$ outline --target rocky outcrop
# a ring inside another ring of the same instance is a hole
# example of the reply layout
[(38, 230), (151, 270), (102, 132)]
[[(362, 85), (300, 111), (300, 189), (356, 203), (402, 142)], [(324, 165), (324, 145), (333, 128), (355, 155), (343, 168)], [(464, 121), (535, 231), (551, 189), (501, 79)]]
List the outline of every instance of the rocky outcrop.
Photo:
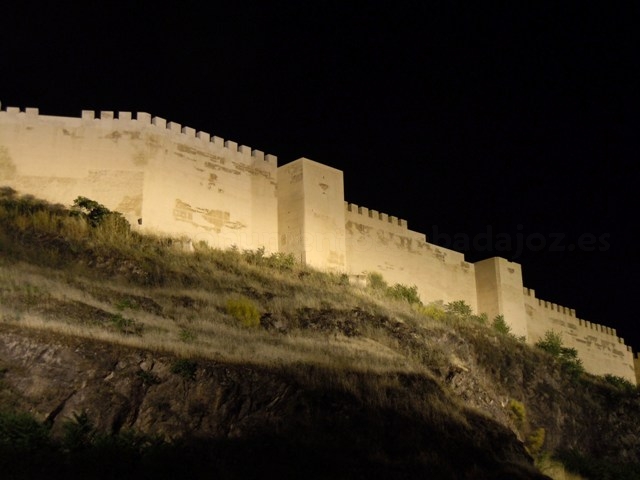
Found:
[(185, 440), (210, 445), (206, 451), (224, 451), (225, 468), (256, 474), (263, 471), (262, 478), (312, 472), (312, 478), (411, 478), (427, 475), (432, 478), (545, 478), (535, 472), (523, 445), (509, 429), (487, 416), (466, 408), (443, 390), (440, 383), (429, 377), (413, 374), (396, 375), (391, 378), (353, 372), (338, 387), (330, 372), (308, 366), (271, 369), (246, 365), (232, 365), (206, 360), (188, 361), (165, 355), (70, 337), (29, 331), (3, 325), (0, 340), (0, 368), (3, 373), (1, 386), (3, 397), (12, 399), (15, 405), (51, 423), (54, 435), (61, 434), (64, 424), (76, 414), (85, 413), (100, 431), (116, 433), (129, 429), (174, 440)]

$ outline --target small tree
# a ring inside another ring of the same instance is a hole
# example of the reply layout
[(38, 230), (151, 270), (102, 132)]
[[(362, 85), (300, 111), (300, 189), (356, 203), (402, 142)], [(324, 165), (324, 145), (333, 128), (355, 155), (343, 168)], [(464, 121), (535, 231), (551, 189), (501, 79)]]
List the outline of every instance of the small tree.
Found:
[(410, 304), (414, 304), (421, 305), (422, 303), (418, 294), (417, 285), (409, 286), (402, 284), (396, 284), (391, 287), (387, 288), (386, 294), (390, 297), (399, 300), (405, 300)]
[(450, 302), (445, 305), (445, 311), (461, 319), (467, 319), (473, 314), (471, 307), (462, 300), (458, 300), (456, 301)]
[(74, 201), (72, 209), (75, 213), (84, 217), (94, 227), (95, 227), (102, 223), (107, 216), (113, 213), (105, 206), (95, 201), (83, 196), (79, 196)]
[(500, 314), (493, 318), (492, 325), (494, 330), (503, 335), (508, 335), (511, 333), (511, 329), (505, 320), (503, 315)]
[(535, 345), (539, 348), (549, 353), (560, 362), (562, 369), (574, 379), (584, 372), (584, 368), (581, 361), (578, 357), (578, 351), (574, 348), (563, 346), (561, 335), (559, 333), (552, 331), (546, 331), (543, 340), (539, 340)]
[(109, 238), (121, 238), (130, 234), (130, 223), (118, 212), (113, 212), (103, 205), (86, 197), (79, 196), (74, 201), (71, 214), (85, 218), (89, 225), (95, 228), (94, 232), (101, 235), (105, 235)]
[(545, 332), (544, 339), (540, 340), (536, 342), (535, 346), (549, 353), (556, 358), (560, 358), (563, 348), (562, 339), (560, 334), (551, 330)]

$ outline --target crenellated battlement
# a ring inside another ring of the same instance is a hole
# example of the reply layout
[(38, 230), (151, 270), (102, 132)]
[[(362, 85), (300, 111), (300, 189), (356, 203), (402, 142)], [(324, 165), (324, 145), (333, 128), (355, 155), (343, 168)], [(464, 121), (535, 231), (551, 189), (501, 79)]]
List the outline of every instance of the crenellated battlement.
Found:
[(523, 294), (527, 297), (531, 297), (537, 301), (538, 306), (556, 312), (575, 318), (576, 314), (575, 310), (555, 303), (540, 299), (535, 296), (535, 290), (530, 288), (524, 287), (523, 290)]
[(221, 248), (234, 246), (244, 249), (266, 248), (270, 252), (290, 253), (308, 265), (354, 275), (381, 272), (389, 283), (415, 285), (424, 301), (465, 301), (477, 312), (504, 316), (512, 331), (534, 343), (551, 330), (561, 333), (568, 347), (575, 348), (589, 373), (618, 375), (636, 382), (636, 370), (640, 370), (640, 354), (635, 356), (613, 328), (578, 318), (574, 309), (537, 298), (535, 290), (522, 285), (522, 266), (497, 257), (473, 264), (465, 261), (464, 254), (428, 242), (425, 234), (409, 230), (407, 220), (345, 201), (342, 171), (304, 158), (277, 168), (277, 157), (251, 147), (145, 112), (83, 110), (79, 117), (43, 116), (38, 109), (0, 106), (0, 184), (58, 203), (69, 204), (79, 195), (88, 196), (123, 214), (134, 228), (155, 233), (183, 236)]
[(603, 325), (591, 322), (577, 318), (579, 325), (585, 328), (608, 335), (614, 336), (619, 339), (619, 343), (624, 343), (624, 339), (617, 336), (617, 330)]
[(581, 319), (577, 317), (575, 309), (568, 308), (555, 303), (540, 299), (535, 296), (535, 290), (530, 288), (524, 287), (523, 292), (524, 296), (533, 299), (534, 304), (546, 310), (548, 314), (559, 313), (567, 316), (577, 322), (577, 326), (602, 334), (616, 337), (618, 343), (624, 344), (624, 339), (617, 337), (617, 330), (606, 326)]
[(351, 203), (344, 201), (345, 211), (359, 215), (361, 215), (366, 218), (380, 221), (404, 229), (408, 229), (408, 224), (406, 220), (380, 212), (376, 210), (370, 209)]
[[(163, 130), (167, 133), (174, 134), (181, 137), (190, 142), (198, 142), (199, 146), (206, 148), (210, 145), (226, 149), (233, 153), (240, 154), (241, 158), (254, 161), (263, 161), (277, 168), (277, 156), (265, 153), (260, 150), (212, 135), (207, 132), (199, 131), (187, 126), (182, 126), (179, 122), (168, 121), (161, 117), (144, 112), (138, 112), (134, 115), (127, 111), (104, 111), (96, 112), (92, 110), (82, 110), (80, 117), (74, 118), (83, 122), (100, 122), (106, 126), (113, 127), (122, 122), (129, 122), (140, 127), (156, 127)], [(44, 119), (71, 119), (75, 117), (56, 117), (40, 115), (38, 108), (27, 108), (23, 110), (19, 107), (8, 106), (3, 110), (0, 102), (0, 114), (34, 117), (40, 117)]]

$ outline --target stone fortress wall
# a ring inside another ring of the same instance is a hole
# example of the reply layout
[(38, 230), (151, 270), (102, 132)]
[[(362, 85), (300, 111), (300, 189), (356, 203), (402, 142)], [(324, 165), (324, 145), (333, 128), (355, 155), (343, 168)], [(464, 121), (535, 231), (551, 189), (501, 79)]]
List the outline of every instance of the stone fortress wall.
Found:
[(392, 216), (352, 204), (345, 204), (345, 220), (347, 263), (347, 271), (351, 273), (363, 274), (374, 271), (382, 274), (389, 283), (399, 283), (416, 285), (423, 301), (428, 302), (441, 300), (447, 302), (463, 299), (477, 312), (475, 272), (474, 265), (465, 261), (463, 254), (427, 243), (425, 235), (409, 230), (407, 222)]
[(137, 113), (135, 117), (129, 112), (101, 112), (98, 119), (93, 111), (83, 111), (80, 119), (39, 115), (38, 110), (8, 108), (0, 113), (0, 178), (21, 192), (28, 192), (54, 202), (69, 204), (79, 195), (98, 200), (109, 208), (123, 213), (132, 225), (140, 224), (142, 230), (189, 236), (222, 247), (241, 244), (246, 248), (256, 248), (263, 245), (271, 252), (277, 249), (276, 157), (181, 125), (146, 113)]
[(465, 261), (464, 254), (428, 243), (425, 235), (408, 229), (407, 221), (345, 201), (342, 171), (304, 158), (278, 167), (276, 157), (146, 113), (104, 112), (83, 111), (80, 119), (40, 115), (37, 109), (0, 108), (0, 183), (57, 203), (70, 205), (77, 196), (86, 196), (124, 214), (133, 226), (145, 232), (183, 236), (221, 248), (236, 246), (244, 250), (264, 247), (267, 252), (283, 251), (314, 267), (359, 276), (375, 271), (381, 273), (389, 283), (415, 284), (424, 302), (464, 300), (477, 312), (486, 312), (490, 318), (502, 313), (515, 334), (534, 344), (548, 329), (561, 333), (565, 345), (576, 349), (587, 371), (596, 374), (609, 373), (623, 377), (636, 384), (640, 361), (613, 329), (577, 318), (574, 310), (537, 299), (534, 290), (523, 287), (521, 265), (496, 257), (473, 264)]

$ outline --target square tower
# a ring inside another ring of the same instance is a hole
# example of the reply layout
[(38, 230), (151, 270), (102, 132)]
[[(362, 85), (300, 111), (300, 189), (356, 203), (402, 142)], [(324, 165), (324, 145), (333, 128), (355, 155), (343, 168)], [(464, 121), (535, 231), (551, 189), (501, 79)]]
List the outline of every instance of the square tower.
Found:
[(490, 321), (497, 315), (501, 314), (514, 335), (527, 337), (528, 333), (525, 308), (524, 304), (523, 287), (521, 266), (517, 263), (498, 257), (494, 257), (475, 263), (475, 267), (478, 313), (488, 313)]
[(278, 208), (279, 252), (292, 254), (303, 263), (320, 269), (339, 272), (346, 272), (345, 222), (343, 172), (336, 169), (305, 158), (302, 158), (278, 168)]

